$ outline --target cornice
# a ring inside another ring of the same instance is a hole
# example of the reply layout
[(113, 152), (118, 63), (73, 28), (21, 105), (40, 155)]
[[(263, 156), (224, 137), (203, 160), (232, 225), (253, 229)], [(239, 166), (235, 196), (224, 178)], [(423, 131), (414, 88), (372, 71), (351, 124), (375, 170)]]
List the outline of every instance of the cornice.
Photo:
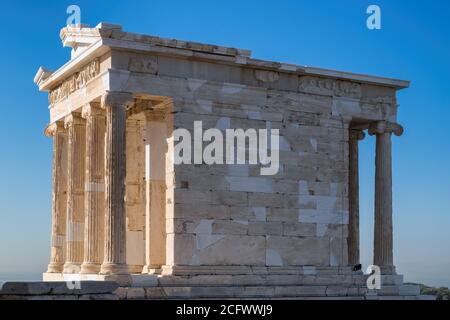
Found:
[(263, 81), (273, 81), (279, 73), (297, 74), (301, 76), (310, 76), (383, 86), (399, 89), (408, 88), (411, 82), (397, 79), (319, 68), (253, 59), (249, 50), (224, 47), (172, 39), (167, 39), (131, 33), (123, 32), (119, 25), (101, 24), (95, 28), (82, 28), (71, 30), (64, 28), (61, 32), (61, 37), (64, 44), (71, 46), (82, 45), (86, 47), (55, 72), (38, 82), (40, 91), (48, 91), (52, 89), (91, 60), (101, 56), (107, 52), (114, 49), (135, 52), (151, 53), (157, 55), (168, 55), (183, 58), (193, 59), (199, 61), (213, 61), (217, 63), (242, 66), (252, 69), (270, 71), (270, 74), (258, 73), (258, 77)]

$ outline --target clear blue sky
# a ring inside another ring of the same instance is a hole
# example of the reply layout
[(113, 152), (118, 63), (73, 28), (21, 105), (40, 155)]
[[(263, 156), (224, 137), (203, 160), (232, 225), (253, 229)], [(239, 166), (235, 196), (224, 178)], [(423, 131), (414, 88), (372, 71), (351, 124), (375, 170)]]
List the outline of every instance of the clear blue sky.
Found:
[[(400, 111), (399, 120), (406, 130), (404, 136), (394, 139), (394, 211), (395, 259), (399, 272), (406, 274), (409, 281), (420, 281), (428, 284), (450, 286), (450, 144), (449, 140), (450, 106), (450, 44), (450, 1), (325, 0), (319, 1), (254, 0), (200, 1), (2, 1), (0, 16), (2, 47), (0, 51), (2, 113), (0, 119), (0, 133), (2, 156), (0, 160), (0, 273), (40, 273), (47, 267), (49, 251), (51, 199), (51, 140), (42, 134), (48, 119), (46, 94), (39, 93), (32, 80), (39, 66), (55, 69), (69, 59), (69, 50), (61, 47), (59, 32), (67, 20), (66, 9), (69, 4), (78, 4), (82, 11), (82, 22), (93, 26), (102, 21), (121, 24), (129, 31), (251, 49), (254, 57), (271, 60), (407, 79), (412, 81), (412, 87), (399, 93)], [(362, 263), (369, 264), (372, 254), (373, 224), (374, 138), (368, 138), (361, 145), (361, 219)], [(382, 10), (382, 31), (369, 31), (365, 25), (368, 4), (378, 4)]]

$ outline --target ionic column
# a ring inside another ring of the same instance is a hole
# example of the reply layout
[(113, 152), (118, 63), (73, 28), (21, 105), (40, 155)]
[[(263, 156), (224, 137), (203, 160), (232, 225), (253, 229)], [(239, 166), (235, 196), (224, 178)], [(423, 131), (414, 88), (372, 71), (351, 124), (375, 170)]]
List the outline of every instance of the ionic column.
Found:
[(104, 239), (105, 207), (105, 193), (104, 172), (105, 160), (104, 148), (106, 121), (104, 112), (100, 107), (100, 103), (91, 103), (83, 108), (82, 116), (86, 119), (86, 166), (85, 189), (85, 222), (84, 245), (84, 261), (81, 267), (81, 273), (90, 274), (94, 274), (99, 273), (101, 264), (103, 261)]
[(360, 264), (359, 233), (359, 167), (358, 163), (359, 159), (359, 147), (358, 145), (360, 140), (364, 139), (365, 134), (360, 130), (350, 129), (349, 138), (349, 226), (347, 242), (348, 246), (348, 255), (349, 265), (354, 266)]
[(86, 134), (85, 122), (78, 113), (73, 113), (65, 118), (65, 126), (68, 131), (69, 142), (68, 147), (68, 175), (67, 188), (68, 192), (67, 199), (67, 226), (66, 249), (67, 251), (66, 262), (64, 266), (64, 273), (79, 273), (81, 264), (83, 262), (84, 230), (84, 193), (85, 171), (85, 140)]
[(381, 267), (385, 270), (394, 272), (393, 257), (393, 236), (392, 213), (392, 166), (391, 143), (391, 134), (393, 133), (399, 136), (403, 134), (403, 129), (400, 125), (383, 121), (379, 121), (370, 125), (369, 130), (369, 135), (376, 135), (376, 158), (375, 162), (376, 167), (375, 174), (375, 215), (374, 238), (374, 264)]
[(133, 102), (132, 94), (127, 93), (109, 92), (102, 97), (102, 106), (106, 111), (106, 137), (105, 141), (106, 145), (105, 171), (106, 193), (106, 212), (105, 235), (105, 251), (104, 259), (101, 269), (101, 274), (112, 275), (128, 274), (129, 272), (126, 262), (126, 215), (124, 205), (126, 168), (126, 110)]
[(45, 131), (45, 135), (53, 138), (53, 169), (52, 212), (51, 256), (47, 271), (49, 273), (62, 273), (65, 260), (65, 249), (66, 225), (67, 191), (67, 137), (63, 122), (59, 121), (50, 125)]

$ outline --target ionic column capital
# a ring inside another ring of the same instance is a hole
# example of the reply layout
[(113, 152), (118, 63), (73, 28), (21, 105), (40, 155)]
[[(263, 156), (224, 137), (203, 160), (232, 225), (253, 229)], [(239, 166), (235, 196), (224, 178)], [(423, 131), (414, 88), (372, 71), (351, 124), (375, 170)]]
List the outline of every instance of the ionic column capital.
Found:
[(374, 122), (369, 125), (369, 129), (368, 131), (371, 136), (379, 134), (389, 133), (393, 133), (397, 136), (401, 136), (403, 134), (404, 130), (402, 126), (396, 123), (394, 123), (386, 121), (376, 121), (378, 122)]
[(44, 133), (45, 136), (50, 137), (54, 136), (55, 134), (59, 132), (63, 132), (65, 130), (64, 125), (64, 121), (58, 121), (51, 124), (50, 124), (45, 128)]
[(124, 92), (116, 92), (112, 91), (104, 94), (101, 99), (101, 107), (102, 109), (118, 107), (126, 107), (126, 109), (130, 108), (134, 103), (134, 98), (132, 93)]
[(101, 105), (99, 102), (90, 102), (90, 103), (84, 106), (83, 105), (81, 116), (82, 118), (87, 119), (88, 117), (97, 116), (104, 116), (104, 110), (102, 110)]
[(353, 140), (359, 141), (364, 139), (365, 138), (365, 134), (362, 130), (354, 129), (350, 129), (349, 135), (349, 139), (355, 141)]
[(81, 113), (79, 113), (73, 112), (65, 117), (64, 122), (64, 126), (66, 129), (69, 128), (74, 125), (80, 125), (84, 124), (84, 120), (81, 116)]

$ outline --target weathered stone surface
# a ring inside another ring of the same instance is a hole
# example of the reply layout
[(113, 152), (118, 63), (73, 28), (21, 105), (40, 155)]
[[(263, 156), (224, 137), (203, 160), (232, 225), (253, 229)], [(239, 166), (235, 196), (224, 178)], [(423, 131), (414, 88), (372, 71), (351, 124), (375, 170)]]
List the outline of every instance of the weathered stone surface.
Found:
[(114, 292), (114, 293), (119, 299), (124, 300), (126, 299), (127, 293), (127, 288), (123, 287), (121, 287), (117, 288)]
[(275, 287), (275, 292), (276, 296), (287, 297), (307, 296), (312, 297), (320, 297), (325, 295), (326, 293), (326, 286), (296, 286), (298, 287), (290, 286), (287, 286), (283, 287)]
[[(253, 265), (257, 266), (261, 265), (265, 265), (265, 237), (261, 236), (237, 236), (231, 235), (225, 237), (208, 239), (208, 245), (199, 247), (199, 242), (197, 242), (197, 251), (195, 252), (195, 256), (200, 265)], [(228, 249), (233, 247), (233, 250)]]
[(91, 294), (89, 295), (83, 295), (79, 296), (79, 300), (120, 300), (118, 296), (114, 294)]
[(268, 235), (281, 236), (283, 232), (283, 224), (280, 222), (250, 222), (248, 226), (248, 234), (251, 235)]
[(283, 235), (286, 236), (292, 236), (311, 237), (316, 236), (316, 225), (311, 223), (299, 223), (283, 222)]
[[(0, 294), (21, 295), (41, 295), (49, 293), (52, 289), (49, 283), (41, 282), (7, 282), (2, 285), (1, 289)], [(66, 287), (66, 283), (61, 283), (57, 285)]]
[(310, 223), (331, 224), (348, 224), (348, 212), (344, 211), (334, 211), (322, 210), (300, 209), (299, 212), (298, 222)]
[(284, 201), (282, 194), (260, 193), (249, 193), (248, 196), (248, 205), (254, 207), (283, 207)]
[(329, 240), (320, 238), (310, 238), (288, 237), (267, 236), (267, 243), (268, 258), (267, 265), (281, 265), (286, 266), (291, 265), (295, 266), (308, 265), (326, 266), (329, 265)]
[(127, 290), (126, 299), (129, 300), (138, 300), (145, 299), (146, 295), (145, 289), (143, 288), (128, 288)]

